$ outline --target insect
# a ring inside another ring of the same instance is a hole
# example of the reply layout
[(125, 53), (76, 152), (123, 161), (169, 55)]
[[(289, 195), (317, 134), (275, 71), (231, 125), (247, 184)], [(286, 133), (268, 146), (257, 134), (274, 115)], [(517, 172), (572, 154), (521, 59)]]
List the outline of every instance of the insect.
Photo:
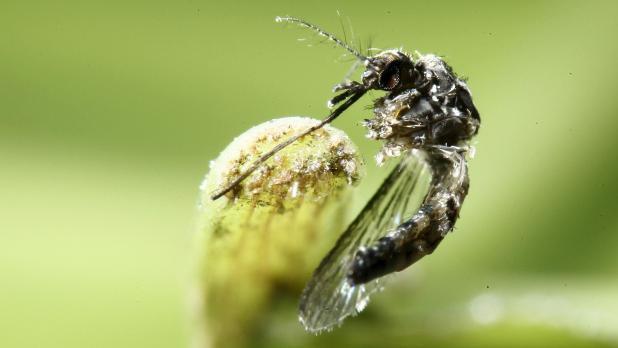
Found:
[[(448, 232), (453, 229), (469, 187), (466, 157), (469, 141), (479, 131), (480, 117), (467, 86), (440, 57), (433, 55), (409, 54), (400, 50), (385, 50), (370, 56), (365, 56), (351, 46), (318, 27), (301, 19), (290, 17), (277, 17), (277, 22), (290, 22), (313, 31), (348, 51), (365, 66), (360, 81), (347, 80), (333, 87), (336, 94), (329, 102), (332, 111), (322, 122), (279, 144), (256, 161), (233, 181), (213, 194), (211, 199), (217, 199), (231, 190), (275, 153), (307, 134), (334, 120), (370, 90), (386, 92), (373, 102), (373, 118), (364, 121), (369, 138), (382, 141), (383, 147), (376, 157), (380, 163), (387, 157), (400, 157), (400, 161), (365, 207), (338, 240), (336, 244), (319, 265), (302, 293), (300, 304), (300, 319), (306, 330), (313, 332), (329, 330), (341, 324), (344, 319), (363, 310), (371, 293), (381, 289), (381, 277), (405, 269), (436, 249)], [(411, 206), (412, 193), (419, 188), (423, 171), (431, 172), (431, 180), (420, 206)]]

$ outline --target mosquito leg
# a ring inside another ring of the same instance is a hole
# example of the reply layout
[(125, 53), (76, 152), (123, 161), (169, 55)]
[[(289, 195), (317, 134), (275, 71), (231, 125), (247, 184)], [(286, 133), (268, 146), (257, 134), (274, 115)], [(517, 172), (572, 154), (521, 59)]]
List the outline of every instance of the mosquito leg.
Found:
[(334, 92), (341, 91), (339, 90), (345, 89), (351, 85), (352, 84), (356, 83), (355, 81), (351, 81), (351, 76), (358, 68), (363, 62), (360, 60), (355, 60), (354, 62), (342, 80), (342, 82), (334, 86), (333, 91)]
[(364, 88), (364, 86), (358, 82), (354, 81), (347, 81), (342, 83), (335, 86), (332, 91), (336, 92), (343, 91), (329, 100), (327, 104), (328, 107), (331, 108), (338, 104), (350, 96), (357, 93), (360, 90)]
[(351, 80), (344, 80), (344, 81), (340, 83), (335, 85), (332, 90), (334, 91), (332, 92), (338, 92), (343, 90), (347, 90), (351, 89), (360, 84), (359, 82)]

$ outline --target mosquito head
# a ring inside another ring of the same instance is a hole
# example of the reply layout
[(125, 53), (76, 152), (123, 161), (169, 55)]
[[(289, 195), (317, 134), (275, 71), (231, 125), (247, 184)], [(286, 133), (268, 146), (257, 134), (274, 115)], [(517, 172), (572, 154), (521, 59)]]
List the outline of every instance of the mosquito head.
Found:
[(385, 50), (371, 57), (366, 58), (364, 62), (366, 69), (362, 75), (362, 81), (364, 86), (368, 89), (375, 89), (387, 91), (394, 91), (406, 88), (414, 87), (419, 79), (420, 74), (416, 69), (413, 61), (408, 55), (400, 51), (394, 50)]

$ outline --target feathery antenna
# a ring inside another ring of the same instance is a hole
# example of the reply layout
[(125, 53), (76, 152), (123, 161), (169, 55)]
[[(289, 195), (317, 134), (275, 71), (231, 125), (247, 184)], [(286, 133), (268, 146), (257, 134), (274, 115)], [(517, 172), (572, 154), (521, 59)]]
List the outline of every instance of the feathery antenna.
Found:
[[(276, 22), (288, 22), (296, 24), (300, 26), (314, 31), (321, 36), (322, 36), (333, 42), (337, 45), (343, 48), (360, 60), (363, 61), (367, 60), (367, 58), (355, 49), (353, 48), (345, 42), (341, 40), (317, 26), (299, 18), (291, 17), (278, 17), (274, 18)], [(346, 35), (345, 30), (344, 31), (344, 35)]]

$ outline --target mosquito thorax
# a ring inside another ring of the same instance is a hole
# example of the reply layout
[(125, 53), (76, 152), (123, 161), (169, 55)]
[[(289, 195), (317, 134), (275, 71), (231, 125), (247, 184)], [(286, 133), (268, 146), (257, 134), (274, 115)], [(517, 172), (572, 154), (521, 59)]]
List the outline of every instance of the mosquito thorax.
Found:
[(440, 57), (431, 54), (415, 56), (415, 59), (403, 52), (396, 50), (387, 50), (368, 58), (365, 62), (366, 69), (362, 75), (362, 82), (365, 88), (389, 92), (386, 95), (374, 101), (374, 117), (363, 123), (368, 129), (368, 138), (385, 141), (383, 148), (377, 156), (378, 163), (389, 157), (396, 157), (410, 149), (436, 145), (443, 146), (454, 146), (465, 142), (477, 133), (480, 121), (477, 111), (472, 102), (469, 90), (465, 82), (457, 77), (447, 63)]

